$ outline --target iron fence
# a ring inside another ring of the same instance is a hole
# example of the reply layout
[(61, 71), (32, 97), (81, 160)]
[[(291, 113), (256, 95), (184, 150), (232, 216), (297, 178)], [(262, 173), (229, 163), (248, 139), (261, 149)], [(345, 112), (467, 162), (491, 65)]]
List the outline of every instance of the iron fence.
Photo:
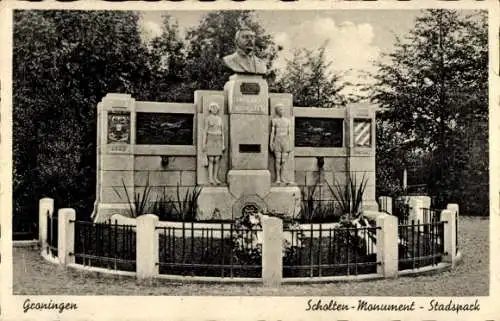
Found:
[(260, 278), (262, 266), (262, 229), (251, 229), (237, 228), (232, 224), (221, 224), (214, 228), (195, 227), (193, 223), (182, 223), (182, 227), (156, 227), (159, 234), (159, 273), (172, 275), (226, 277), (231, 278), (237, 277)]
[(313, 277), (366, 274), (376, 273), (378, 264), (376, 252), (376, 231), (381, 227), (361, 227), (323, 228), (320, 223), (317, 228), (312, 224), (307, 230), (293, 229), (284, 229), (285, 239), (285, 252), (283, 256), (283, 277), (287, 278), (300, 277)]
[(110, 221), (103, 223), (98, 223), (83, 221), (69, 221), (74, 223), (75, 235), (75, 247), (74, 249), (75, 263), (88, 266), (127, 271), (136, 271), (136, 237), (135, 226), (127, 225), (121, 225)]
[(398, 264), (399, 270), (414, 269), (419, 268), (424, 266), (435, 265), (441, 262), (442, 258), (445, 254), (444, 249), (444, 221), (436, 221), (423, 223), (412, 221), (411, 224), (403, 225), (398, 226), (399, 243), (398, 248), (399, 255)]
[(38, 239), (38, 222), (32, 217), (25, 215), (22, 214), (18, 215), (13, 215), (12, 220), (12, 236), (13, 240), (34, 240)]
[(425, 223), (431, 223), (440, 221), (440, 218), (441, 210), (428, 208), (422, 208), (423, 216), (422, 222)]
[(48, 210), (46, 214), (47, 218), (47, 254), (51, 254), (54, 258), (58, 256), (58, 221), (57, 212), (54, 212), (51, 216)]
[(408, 224), (409, 217), (411, 209), (411, 208), (409, 204), (406, 200), (402, 199), (395, 199), (393, 202), (393, 215), (395, 215), (398, 219), (398, 223), (399, 225), (403, 225)]

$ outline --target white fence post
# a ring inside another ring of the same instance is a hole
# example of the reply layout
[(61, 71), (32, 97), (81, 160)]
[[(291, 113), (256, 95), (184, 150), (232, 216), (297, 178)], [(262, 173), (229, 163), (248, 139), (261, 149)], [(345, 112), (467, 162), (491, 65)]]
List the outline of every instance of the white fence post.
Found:
[(63, 208), (58, 211), (58, 256), (60, 264), (66, 265), (69, 264), (74, 263), (74, 245), (75, 241), (74, 228), (74, 223), (76, 215), (75, 210), (71, 208)]
[[(425, 223), (423, 219), (424, 217), (424, 204), (423, 200), (418, 197), (412, 197), (410, 200), (410, 212), (408, 220), (409, 220), (408, 224), (412, 224), (412, 221), (415, 221), (415, 224), (421, 224)], [(419, 226), (417, 230), (422, 231), (424, 230), (424, 226)]]
[(262, 220), (263, 235), (262, 250), (262, 274), (263, 284), (266, 286), (279, 287), (282, 279), (283, 255), (283, 223), (281, 219), (274, 217), (269, 217), (265, 216)]
[(450, 211), (455, 212), (456, 217), (455, 224), (455, 232), (456, 230), (455, 237), (456, 250), (458, 253), (459, 243), (459, 205), (454, 203), (447, 205), (447, 210), (452, 210)]
[(379, 199), (380, 209), (379, 207), (379, 212), (384, 212), (388, 214), (393, 214), (392, 205), (392, 198), (387, 196), (380, 196)]
[(382, 214), (377, 217), (376, 222), (377, 227), (381, 227), (376, 231), (376, 239), (377, 261), (382, 263), (377, 268), (377, 273), (384, 276), (386, 278), (393, 278), (398, 276), (398, 221), (397, 217), (388, 214), (382, 215)]
[(47, 214), (51, 216), (53, 215), (54, 207), (54, 200), (51, 198), (43, 198), (39, 200), (39, 211), (38, 224), (39, 242), (42, 252), (45, 251), (47, 244), (47, 231), (48, 227)]
[(447, 254), (443, 257), (443, 261), (447, 262), (452, 264), (452, 267), (455, 263), (456, 257), (456, 219), (455, 221), (456, 216), (456, 212), (449, 210), (443, 210), (441, 213), (441, 221), (445, 221), (444, 228), (444, 252)]
[(137, 218), (136, 241), (136, 263), (137, 279), (151, 279), (157, 276), (159, 272), (159, 267), (157, 264), (159, 260), (159, 237), (156, 230), (156, 226), (159, 220), (158, 216), (150, 214), (142, 215)]

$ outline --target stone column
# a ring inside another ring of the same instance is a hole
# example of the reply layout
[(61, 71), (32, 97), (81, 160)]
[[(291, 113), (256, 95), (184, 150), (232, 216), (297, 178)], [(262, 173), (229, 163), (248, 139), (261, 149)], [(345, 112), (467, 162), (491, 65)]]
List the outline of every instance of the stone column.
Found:
[(120, 214), (129, 216), (130, 208), (126, 194), (128, 192), (130, 200), (134, 200), (134, 155), (136, 114), (135, 109), (135, 100), (129, 94), (121, 94), (111, 93), (106, 95), (98, 105), (98, 129), (99, 133), (97, 141), (97, 167), (96, 172), (97, 176), (96, 185), (97, 190), (95, 207), (92, 216), (94, 221), (101, 222), (106, 221), (112, 214)]
[(456, 225), (456, 212), (449, 210), (443, 210), (441, 213), (441, 221), (447, 222), (444, 225), (444, 252), (447, 253), (443, 258), (443, 262), (447, 262), (452, 264), (452, 267), (455, 263), (456, 257), (456, 229), (455, 231)]
[(75, 210), (71, 208), (63, 208), (58, 211), (58, 256), (60, 264), (66, 265), (74, 263), (74, 245), (75, 241), (74, 232), (74, 223), (76, 215)]
[(392, 207), (392, 198), (387, 196), (380, 196), (379, 199), (378, 198), (380, 208), (379, 211), (384, 212), (391, 215), (393, 214)]
[(281, 219), (273, 217), (265, 217), (262, 221), (263, 233), (262, 266), (262, 274), (263, 284), (266, 286), (277, 287), (281, 285), (283, 261), (282, 257), (283, 245), (283, 223)]
[(376, 201), (375, 162), (375, 107), (369, 104), (358, 103), (356, 104), (351, 104), (346, 108), (347, 142), (348, 151), (347, 164), (348, 175), (356, 182), (357, 188), (361, 183), (364, 176), (367, 183), (363, 198), (363, 210), (378, 211), (378, 205)]
[(48, 227), (47, 214), (52, 216), (54, 209), (54, 200), (51, 198), (42, 198), (39, 202), (39, 217), (38, 221), (39, 235), (39, 242), (42, 253), (46, 249), (47, 243), (47, 231)]
[(423, 223), (423, 211), (424, 205), (422, 200), (418, 197), (412, 197), (410, 200), (410, 206), (409, 221), (410, 225), (412, 220), (415, 221), (415, 224), (419, 223)]
[(456, 238), (455, 236), (456, 247), (456, 251), (458, 254), (459, 242), (459, 205), (454, 203), (452, 204), (448, 204), (447, 206), (447, 210), (450, 210), (455, 213), (456, 218), (455, 223), (455, 228), (456, 234), (455, 232)]
[(381, 228), (377, 230), (376, 237), (377, 260), (383, 264), (377, 266), (377, 273), (384, 276), (386, 278), (393, 278), (398, 276), (398, 221), (395, 216), (384, 214), (382, 214), (377, 217), (376, 222), (377, 226)]
[(150, 214), (142, 215), (137, 218), (136, 243), (136, 263), (137, 279), (151, 279), (158, 275), (159, 271), (159, 266), (155, 263), (159, 263), (159, 237), (156, 230), (156, 226), (159, 220), (158, 216)]

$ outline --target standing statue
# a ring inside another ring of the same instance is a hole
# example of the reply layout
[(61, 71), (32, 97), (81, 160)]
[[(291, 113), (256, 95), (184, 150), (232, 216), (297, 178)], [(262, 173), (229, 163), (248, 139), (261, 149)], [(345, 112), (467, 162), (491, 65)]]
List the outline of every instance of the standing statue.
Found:
[(255, 48), (255, 32), (247, 28), (243, 28), (236, 32), (235, 38), (236, 52), (230, 55), (223, 57), (224, 64), (234, 72), (237, 73), (259, 74), (261, 75), (267, 73), (267, 68), (264, 61), (255, 56), (254, 50)]
[(204, 127), (203, 150), (205, 152), (208, 159), (208, 182), (211, 184), (221, 184), (222, 182), (218, 179), (218, 175), (220, 164), (220, 160), (225, 149), (225, 144), (223, 122), (222, 118), (219, 115), (219, 105), (213, 101), (209, 106), (209, 114), (205, 119)]
[(291, 138), (292, 132), (291, 125), (291, 121), (283, 115), (283, 105), (279, 104), (275, 106), (276, 116), (272, 121), (272, 125), (270, 139), (270, 147), (275, 156), (276, 183), (280, 184), (282, 180), (287, 184), (291, 183), (286, 179), (285, 171), (291, 149)]

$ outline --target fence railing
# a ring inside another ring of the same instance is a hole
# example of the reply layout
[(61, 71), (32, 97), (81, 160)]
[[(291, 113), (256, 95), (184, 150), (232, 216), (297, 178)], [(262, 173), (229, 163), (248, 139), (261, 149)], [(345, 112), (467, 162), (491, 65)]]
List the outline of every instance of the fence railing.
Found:
[(447, 222), (441, 221), (436, 221), (425, 223), (412, 221), (411, 224), (398, 226), (398, 233), (400, 241), (398, 245), (398, 270), (415, 269), (420, 268), (424, 266), (435, 265), (441, 262), (443, 257), (447, 254), (444, 248), (444, 227)]
[(396, 216), (370, 212), (376, 223), (355, 224), (350, 227), (341, 227), (337, 224), (305, 224), (299, 225), (271, 216), (262, 216), (261, 227), (253, 230), (227, 223), (198, 223), (160, 222), (156, 215), (143, 215), (135, 219), (118, 218), (126, 224), (114, 222), (99, 223), (75, 220), (75, 210), (66, 208), (54, 213), (50, 202), (44, 202), (39, 212), (39, 236), (44, 250), (57, 258), (60, 264), (67, 265), (72, 264), (131, 272), (140, 279), (164, 276), (203, 277), (237, 280), (256, 280), (268, 285), (283, 282), (301, 282), (313, 278), (334, 278), (347, 276), (380, 277), (396, 277), (399, 271), (437, 265), (441, 262), (453, 265), (458, 255), (456, 249), (458, 205), (451, 204), (439, 214), (439, 221), (421, 222), (399, 225)]
[(47, 237), (46, 235), (47, 243), (47, 250), (46, 248), (47, 254), (53, 255), (51, 256), (56, 257), (58, 256), (58, 218), (56, 213), (53, 213), (52, 216), (48, 210), (46, 214), (47, 220)]
[(159, 232), (159, 274), (165, 274), (190, 276), (235, 277), (261, 278), (262, 247), (262, 229), (251, 230), (235, 228), (233, 224), (225, 224), (221, 223), (219, 227), (197, 227), (193, 224), (183, 223), (181, 227), (155, 227)]
[(381, 228), (376, 227), (330, 228), (323, 228), (321, 224), (316, 228), (311, 224), (309, 229), (302, 230), (292, 229), (284, 229), (285, 239), (288, 244), (285, 250), (283, 261), (283, 277), (316, 277), (329, 276), (352, 275), (376, 273), (378, 264), (376, 252), (376, 230)]
[(75, 263), (87, 266), (99, 267), (116, 270), (131, 271), (136, 271), (136, 239), (135, 226), (114, 224), (110, 221), (105, 223), (97, 223), (85, 221), (73, 221), (74, 225), (74, 234), (75, 238), (74, 251)]

